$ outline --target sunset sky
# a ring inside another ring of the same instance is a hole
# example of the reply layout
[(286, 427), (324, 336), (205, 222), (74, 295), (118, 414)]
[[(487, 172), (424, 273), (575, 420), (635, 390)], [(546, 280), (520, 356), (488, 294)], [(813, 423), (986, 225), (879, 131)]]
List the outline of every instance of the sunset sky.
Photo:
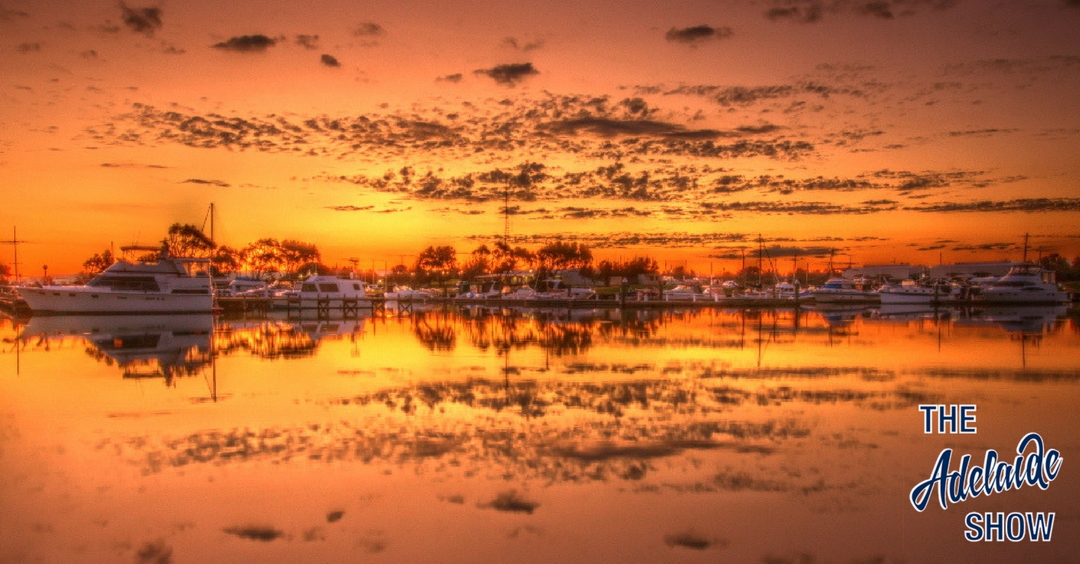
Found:
[[(217, 241), (238, 248), (264, 236), (313, 242), (332, 266), (356, 257), (364, 267), (409, 263), (427, 245), (454, 245), (461, 255), (503, 236), (503, 172), (531, 171), (531, 184), (511, 188), (511, 243), (533, 248), (554, 240), (585, 242), (600, 259), (651, 255), (663, 265), (686, 265), (700, 272), (736, 270), (742, 249), (754, 250), (759, 232), (784, 272), (796, 253), (817, 270), (833, 248), (843, 264), (1020, 259), (1025, 232), (1036, 252), (1080, 256), (1080, 0), (747, 0), (560, 2), (288, 0), (233, 1), (0, 0), (0, 236), (8, 240), (17, 225), (23, 275), (77, 273), (86, 257), (114, 245), (157, 242), (172, 222), (203, 224), (210, 202), (217, 203)], [(11, 264), (11, 245), (1, 246), (0, 262)]]

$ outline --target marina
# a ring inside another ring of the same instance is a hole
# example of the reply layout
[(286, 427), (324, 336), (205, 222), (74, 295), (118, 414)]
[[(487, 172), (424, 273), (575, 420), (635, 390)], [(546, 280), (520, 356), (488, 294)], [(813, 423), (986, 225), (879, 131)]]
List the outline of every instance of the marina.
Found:
[[(0, 317), (0, 425), (5, 489), (0, 516), (6, 552), (29, 560), (136, 561), (139, 554), (162, 549), (183, 560), (346, 561), (360, 556), (385, 561), (502, 559), (546, 562), (573, 554), (596, 561), (665, 560), (756, 562), (809, 556), (821, 562), (962, 560), (972, 547), (961, 535), (962, 510), (914, 512), (905, 498), (924, 479), (943, 444), (964, 452), (1011, 447), (1023, 433), (1037, 429), (1047, 444), (1067, 454), (1080, 447), (1070, 419), (1055, 417), (1080, 399), (1078, 318), (1064, 306), (950, 308), (831, 306), (808, 310), (699, 308), (687, 303), (676, 309), (536, 308), (431, 303), (352, 319), (280, 312), (261, 317), (194, 315), (46, 316), (23, 322)], [(978, 406), (978, 436), (925, 437), (917, 404), (966, 402), (974, 398)], [(1053, 542), (980, 548), (981, 561), (1054, 560), (1078, 550), (1067, 519), (1055, 524)], [(1066, 515), (1080, 502), (1080, 487), (1063, 472), (1048, 496), (1036, 487), (1001, 495), (1012, 507), (1036, 507)], [(901, 531), (916, 532), (927, 542), (911, 543)], [(988, 500), (969, 501), (970, 510), (986, 510)], [(181, 493), (186, 504), (165, 503)]]

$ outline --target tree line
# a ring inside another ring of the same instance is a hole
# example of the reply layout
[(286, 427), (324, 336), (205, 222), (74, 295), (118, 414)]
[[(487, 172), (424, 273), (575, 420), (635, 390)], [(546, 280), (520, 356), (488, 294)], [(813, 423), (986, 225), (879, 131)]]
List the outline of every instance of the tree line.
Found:
[[(508, 276), (517, 271), (530, 270), (541, 280), (556, 271), (577, 269), (584, 277), (603, 282), (619, 277), (635, 280), (642, 275), (659, 275), (660, 271), (657, 261), (649, 257), (635, 257), (626, 261), (595, 260), (591, 250), (582, 243), (558, 241), (547, 244), (535, 250), (512, 246), (500, 240), (492, 245), (481, 244), (459, 261), (459, 252), (452, 246), (429, 246), (420, 251), (413, 265), (397, 264), (386, 275), (391, 283), (445, 284), (451, 280), (475, 280), (482, 276)], [(249, 273), (258, 277), (296, 279), (311, 274), (330, 274), (335, 270), (321, 262), (321, 253), (315, 244), (289, 239), (263, 238), (239, 248), (216, 244), (196, 226), (176, 223), (170, 226), (162, 243), (171, 256), (188, 256), (213, 258), (214, 275), (238, 272)], [(1043, 268), (1057, 272), (1059, 282), (1080, 282), (1080, 256), (1070, 261), (1057, 253), (1042, 257), (1038, 261)], [(101, 272), (117, 260), (112, 251), (107, 249), (86, 259), (81, 277), (88, 278)], [(680, 278), (694, 273), (680, 266), (668, 273)], [(8, 265), (0, 264), (0, 276), (11, 276)], [(741, 275), (756, 274), (756, 267), (748, 267)], [(155, 258), (152, 254), (135, 258), (142, 260)]]

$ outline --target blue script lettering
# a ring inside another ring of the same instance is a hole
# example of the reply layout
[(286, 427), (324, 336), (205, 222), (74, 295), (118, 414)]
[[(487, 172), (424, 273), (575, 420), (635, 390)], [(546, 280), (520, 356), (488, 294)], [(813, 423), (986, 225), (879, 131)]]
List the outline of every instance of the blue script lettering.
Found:
[[(1045, 450), (1044, 442), (1039, 433), (1026, 434), (1020, 441), (1016, 449), (1018, 456), (1011, 462), (999, 461), (997, 452), (991, 449), (986, 452), (983, 466), (971, 468), (970, 463), (971, 455), (961, 457), (960, 468), (950, 472), (952, 449), (944, 449), (940, 454), (928, 479), (916, 485), (910, 492), (910, 501), (917, 511), (922, 512), (930, 502), (936, 487), (938, 503), (943, 509), (947, 509), (949, 503), (959, 503), (971, 497), (1000, 493), (1026, 485), (1046, 490), (1059, 472), (1064, 459), (1056, 449)], [(1035, 445), (1032, 452), (1025, 454), (1030, 445)]]

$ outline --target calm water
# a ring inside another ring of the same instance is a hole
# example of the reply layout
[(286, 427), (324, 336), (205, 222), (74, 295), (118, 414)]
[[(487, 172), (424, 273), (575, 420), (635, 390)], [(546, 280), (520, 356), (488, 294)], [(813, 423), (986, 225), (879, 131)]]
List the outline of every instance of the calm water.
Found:
[[(0, 562), (592, 562), (677, 561), (798, 563), (909, 562), (1076, 562), (1080, 546), (1080, 442), (1076, 405), (1080, 397), (1080, 324), (1058, 307), (984, 311), (682, 312), (427, 310), (407, 316), (356, 320), (217, 320), (205, 316), (40, 318), (23, 325), (0, 319)], [(1010, 460), (1022, 435), (1035, 431), (1067, 461), (1046, 491), (1029, 487), (917, 512), (907, 498), (913, 486), (929, 477), (939, 453), (948, 447), (980, 464), (991, 447)], [(1051, 542), (966, 542), (968, 512), (1055, 512)], [(919, 404), (977, 404), (976, 434), (924, 435)]]

